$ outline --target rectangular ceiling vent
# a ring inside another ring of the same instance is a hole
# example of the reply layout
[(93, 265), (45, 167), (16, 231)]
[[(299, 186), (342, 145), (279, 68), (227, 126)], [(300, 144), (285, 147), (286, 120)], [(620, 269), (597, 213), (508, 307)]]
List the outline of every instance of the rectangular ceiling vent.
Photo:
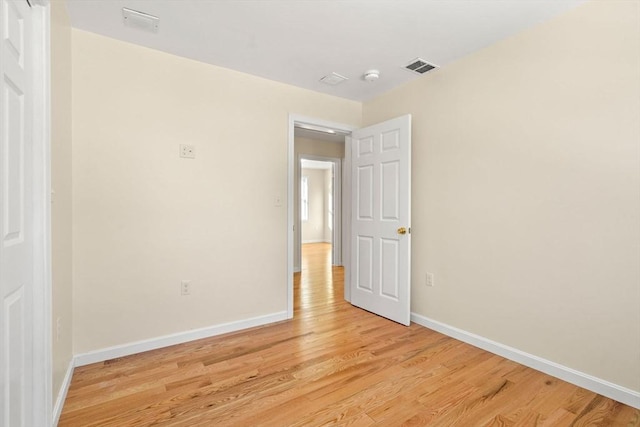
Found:
[(142, 12), (126, 8), (122, 8), (123, 18), (123, 22), (125, 26), (153, 33), (157, 33), (159, 26), (159, 18), (155, 16)]
[(404, 67), (408, 70), (419, 74), (423, 74), (433, 69), (437, 68), (437, 66), (429, 63), (420, 58), (416, 58)]
[(345, 81), (349, 79), (337, 73), (334, 72), (330, 74), (325, 76), (320, 79), (320, 82), (330, 85), (336, 85)]

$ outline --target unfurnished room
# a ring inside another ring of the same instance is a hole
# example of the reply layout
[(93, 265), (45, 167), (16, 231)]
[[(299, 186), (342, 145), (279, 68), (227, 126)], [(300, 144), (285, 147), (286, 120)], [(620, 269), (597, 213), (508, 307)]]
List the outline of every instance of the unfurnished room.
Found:
[(177, 426), (640, 426), (640, 0), (0, 0), (0, 311), (0, 427)]

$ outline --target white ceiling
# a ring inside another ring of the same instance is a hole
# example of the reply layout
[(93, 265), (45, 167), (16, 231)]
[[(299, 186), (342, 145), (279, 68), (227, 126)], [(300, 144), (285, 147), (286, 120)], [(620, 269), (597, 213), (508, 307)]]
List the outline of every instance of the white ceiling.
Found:
[[(73, 27), (204, 62), (309, 89), (358, 101), (368, 100), (420, 76), (401, 68), (417, 56), (441, 67), (475, 51), (580, 4), (583, 0), (154, 0), (66, 0)], [(159, 32), (155, 34), (123, 26), (122, 6), (160, 17)], [(333, 71), (350, 78), (345, 82), (333, 87), (318, 81)], [(372, 67), (381, 71), (380, 80), (366, 83), (361, 75)]]

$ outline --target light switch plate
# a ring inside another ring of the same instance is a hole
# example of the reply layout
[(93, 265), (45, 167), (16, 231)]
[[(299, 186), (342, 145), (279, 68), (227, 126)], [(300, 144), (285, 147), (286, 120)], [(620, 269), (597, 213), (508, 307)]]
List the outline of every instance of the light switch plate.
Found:
[(430, 287), (433, 287), (434, 285), (434, 274), (429, 272), (427, 272), (426, 275), (426, 285)]
[(182, 297), (183, 296), (186, 296), (191, 294), (191, 281), (189, 280), (183, 280), (182, 279), (180, 288)]

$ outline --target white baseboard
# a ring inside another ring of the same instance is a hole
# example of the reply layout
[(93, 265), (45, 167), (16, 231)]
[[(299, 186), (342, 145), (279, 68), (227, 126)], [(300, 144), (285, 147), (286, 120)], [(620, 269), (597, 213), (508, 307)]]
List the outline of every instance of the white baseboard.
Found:
[(301, 271), (301, 267), (299, 266), (294, 266), (293, 272), (296, 273), (302, 272)]
[(594, 392), (636, 408), (640, 410), (640, 393), (635, 391), (584, 373), (508, 346), (423, 316), (412, 312), (411, 321), (451, 337), (532, 368)]
[(53, 410), (52, 421), (52, 425), (57, 427), (64, 404), (71, 381), (73, 374), (75, 363), (74, 364), (75, 358), (72, 358), (69, 363), (62, 383), (60, 388), (58, 394)]
[(276, 322), (282, 321), (287, 319), (287, 312), (283, 311), (262, 316), (212, 326), (178, 333), (120, 345), (76, 355), (74, 359), (75, 361), (75, 366), (82, 366), (103, 361), (147, 351), (200, 339), (237, 331)]
[(302, 244), (322, 243), (332, 243), (331, 240), (321, 239), (318, 239), (314, 240), (306, 240), (302, 241)]

